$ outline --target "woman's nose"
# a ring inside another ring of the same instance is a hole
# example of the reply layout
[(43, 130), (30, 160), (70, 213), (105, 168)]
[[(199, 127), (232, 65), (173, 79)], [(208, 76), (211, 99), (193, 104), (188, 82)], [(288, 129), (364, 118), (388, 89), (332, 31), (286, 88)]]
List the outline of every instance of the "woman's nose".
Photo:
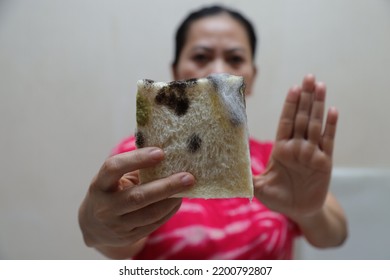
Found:
[(225, 61), (221, 59), (217, 60), (216, 59), (212, 65), (211, 73), (229, 73), (229, 67)]

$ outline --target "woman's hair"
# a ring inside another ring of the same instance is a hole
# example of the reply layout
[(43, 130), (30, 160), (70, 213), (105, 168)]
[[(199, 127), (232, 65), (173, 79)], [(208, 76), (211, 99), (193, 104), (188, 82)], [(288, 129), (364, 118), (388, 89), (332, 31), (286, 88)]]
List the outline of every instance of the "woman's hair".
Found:
[(177, 65), (181, 52), (185, 44), (190, 26), (194, 21), (210, 16), (226, 13), (239, 22), (245, 29), (248, 35), (249, 40), (252, 54), (252, 58), (254, 59), (256, 51), (256, 36), (254, 28), (251, 22), (240, 13), (231, 9), (217, 5), (205, 7), (191, 13), (187, 16), (178, 28), (176, 32), (175, 41), (175, 54), (173, 63), (173, 67)]

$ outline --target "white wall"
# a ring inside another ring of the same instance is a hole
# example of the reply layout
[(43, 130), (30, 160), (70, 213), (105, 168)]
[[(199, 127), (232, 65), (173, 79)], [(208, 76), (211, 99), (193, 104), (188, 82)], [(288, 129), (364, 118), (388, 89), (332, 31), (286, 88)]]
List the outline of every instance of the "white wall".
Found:
[[(66, 0), (0, 1), (0, 218), (0, 259), (47, 259), (102, 258), (97, 253), (83, 245), (77, 223), (77, 210), (92, 177), (112, 148), (120, 139), (134, 131), (135, 87), (137, 79), (171, 80), (169, 65), (172, 59), (173, 34), (177, 24), (189, 10), (209, 1), (172, 0), (164, 1), (122, 1)], [(390, 2), (386, 0), (270, 1), (232, 1), (218, 1), (237, 7), (251, 18), (257, 27), (261, 39), (257, 60), (260, 70), (260, 75), (256, 85), (256, 94), (248, 100), (248, 116), (251, 134), (261, 139), (273, 139), (284, 94), (290, 86), (300, 82), (305, 73), (311, 72), (328, 85), (328, 104), (337, 106), (341, 113), (335, 155), (335, 167), (376, 168), (389, 168), (389, 110), (390, 98), (388, 82), (390, 77)], [(372, 186), (372, 200), (361, 195), (358, 202), (345, 200), (345, 209), (351, 209), (363, 203), (382, 213), (390, 211), (390, 204), (375, 199), (388, 191), (389, 185), (380, 187)], [(348, 251), (343, 257), (365, 258), (364, 251)], [(356, 231), (365, 231), (370, 225), (357, 225)], [(348, 210), (351, 220), (357, 219), (357, 213)], [(390, 222), (384, 219), (383, 227), (389, 231)], [(378, 257), (390, 257), (384, 253), (379, 252)]]
[(364, 260), (390, 259), (390, 233), (389, 206), (388, 201), (390, 197), (390, 173), (388, 169), (368, 168), (336, 168), (333, 173), (332, 184), (334, 194), (336, 195), (341, 204), (343, 204), (348, 218), (349, 234), (347, 241), (344, 245), (339, 247), (321, 250), (315, 249), (302, 239), (298, 239), (296, 245), (296, 257), (300, 259), (366, 259)]

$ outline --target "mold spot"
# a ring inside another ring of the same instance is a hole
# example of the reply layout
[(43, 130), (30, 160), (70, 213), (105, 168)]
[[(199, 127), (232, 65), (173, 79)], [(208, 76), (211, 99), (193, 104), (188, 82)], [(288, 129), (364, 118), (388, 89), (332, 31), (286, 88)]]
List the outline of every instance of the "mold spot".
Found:
[(245, 85), (244, 81), (242, 77), (225, 74), (213, 74), (207, 77), (207, 78), (211, 83), (216, 91), (219, 98), (222, 106), (226, 109), (228, 115), (227, 116), (232, 126), (240, 126), (246, 122), (245, 103)]
[(190, 153), (194, 153), (198, 151), (200, 148), (202, 143), (202, 139), (196, 134), (194, 133), (188, 138), (187, 143), (187, 148)]
[(135, 134), (136, 140), (136, 144), (137, 148), (143, 148), (145, 145), (145, 138), (144, 134), (140, 131), (137, 131)]
[(145, 79), (143, 80), (145, 84), (149, 85), (153, 85), (151, 84), (155, 83), (155, 81), (150, 79)]
[(187, 85), (188, 86), (193, 86), (197, 84), (198, 80), (197, 78), (193, 78), (191, 79), (185, 80), (185, 82)]
[(189, 101), (186, 97), (186, 99), (181, 99), (177, 100), (176, 106), (175, 110), (176, 114), (180, 116), (185, 115), (189, 107)]
[(174, 81), (160, 89), (155, 98), (155, 102), (160, 105), (164, 105), (175, 112), (176, 115), (181, 116), (186, 114), (190, 105), (190, 101), (186, 94), (187, 83), (184, 81)]
[(243, 81), (239, 89), (240, 99), (241, 97), (242, 102), (244, 105), (245, 108), (246, 106), (246, 102), (245, 95), (246, 85), (244, 81)]
[(146, 125), (149, 119), (151, 109), (151, 105), (147, 99), (148, 98), (146, 98), (139, 94), (137, 94), (136, 107), (136, 120), (138, 125), (142, 126)]
[(242, 125), (242, 121), (241, 116), (236, 113), (238, 112), (233, 111), (231, 112), (230, 113), (229, 117), (230, 123), (234, 126), (238, 126)]

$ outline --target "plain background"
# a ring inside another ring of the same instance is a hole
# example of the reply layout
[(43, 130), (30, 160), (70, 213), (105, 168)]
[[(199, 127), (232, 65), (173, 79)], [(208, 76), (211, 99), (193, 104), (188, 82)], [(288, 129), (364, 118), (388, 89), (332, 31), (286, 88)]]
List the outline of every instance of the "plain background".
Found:
[[(77, 221), (77, 212), (91, 179), (117, 142), (134, 132), (136, 80), (144, 78), (164, 81), (171, 80), (170, 64), (173, 57), (173, 35), (178, 24), (190, 10), (213, 2), (207, 1), (173, 0), (160, 1), (46, 0), (2, 0), (0, 4), (0, 259), (100, 259), (100, 255), (83, 244)], [(256, 62), (260, 70), (254, 93), (247, 101), (249, 128), (252, 136), (264, 140), (273, 140), (284, 96), (290, 86), (300, 83), (304, 74), (313, 73), (328, 85), (327, 105), (335, 105), (341, 111), (334, 160), (336, 178), (334, 188), (349, 216), (351, 224), (351, 236), (346, 245), (337, 250), (315, 251), (302, 241), (298, 246), (298, 258), (390, 258), (390, 219), (386, 216), (390, 209), (389, 173), (390, 113), (388, 109), (390, 102), (390, 0), (336, 0), (260, 1), (238, 0), (234, 1), (218, 1), (239, 9), (250, 18), (256, 27), (260, 42)]]

